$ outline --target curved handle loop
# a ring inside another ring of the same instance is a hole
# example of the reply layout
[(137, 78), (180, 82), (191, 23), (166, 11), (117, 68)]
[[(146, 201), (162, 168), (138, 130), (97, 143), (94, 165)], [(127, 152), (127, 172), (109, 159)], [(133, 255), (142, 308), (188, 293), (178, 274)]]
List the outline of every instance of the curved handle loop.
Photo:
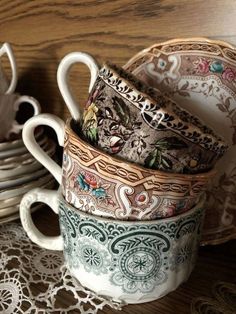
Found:
[(37, 160), (46, 168), (50, 171), (57, 181), (61, 184), (62, 178), (62, 168), (52, 159), (48, 156), (35, 140), (34, 131), (37, 126), (42, 125), (48, 126), (54, 129), (55, 133), (56, 132), (59, 145), (63, 147), (64, 145), (64, 140), (65, 124), (63, 120), (56, 116), (52, 114), (40, 114), (31, 118), (25, 123), (22, 134), (23, 140), (25, 145), (29, 151), (35, 158)]
[[(38, 115), (41, 111), (41, 107), (38, 101), (34, 98), (30, 96), (23, 95), (16, 99), (15, 103), (14, 104), (14, 109), (16, 112), (18, 111), (21, 104), (24, 103), (28, 103), (31, 105), (32, 105), (34, 111), (33, 116), (34, 116)], [(25, 123), (21, 124), (20, 124), (16, 121), (13, 122), (12, 129), (8, 132), (11, 133), (19, 133), (23, 128)]]
[(95, 82), (98, 75), (99, 68), (97, 63), (93, 57), (86, 53), (80, 52), (72, 52), (65, 56), (61, 61), (58, 68), (57, 75), (57, 80), (59, 89), (66, 104), (74, 120), (79, 121), (80, 119), (80, 107), (69, 88), (68, 79), (69, 70), (72, 65), (78, 62), (82, 63), (88, 66), (91, 75), (89, 88), (89, 92), (90, 92)]
[(10, 94), (14, 92), (16, 87), (17, 81), (17, 68), (13, 52), (9, 43), (4, 43), (0, 49), (0, 57), (5, 54), (7, 54), (8, 57), (10, 62), (12, 72), (12, 76), (10, 84), (8, 88), (5, 93), (6, 94)]
[(46, 236), (41, 233), (36, 227), (32, 219), (31, 215), (31, 211), (30, 209), (32, 204), (36, 202), (41, 202), (51, 207), (54, 212), (58, 215), (58, 198), (57, 191), (53, 191), (45, 189), (36, 188), (24, 195), (20, 204), (20, 217), (22, 225), (28, 236), (32, 241), (41, 247), (51, 250), (63, 250), (63, 239), (61, 235), (53, 237)]

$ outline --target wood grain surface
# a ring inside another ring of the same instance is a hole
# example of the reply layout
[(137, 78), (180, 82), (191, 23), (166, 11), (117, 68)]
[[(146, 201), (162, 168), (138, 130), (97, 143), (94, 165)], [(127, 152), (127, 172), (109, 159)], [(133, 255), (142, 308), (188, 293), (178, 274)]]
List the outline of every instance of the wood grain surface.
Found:
[[(17, 89), (20, 93), (34, 96), (40, 101), (44, 112), (51, 112), (65, 119), (69, 114), (60, 94), (56, 80), (56, 73), (60, 60), (68, 53), (74, 51), (84, 51), (90, 53), (101, 63), (108, 60), (121, 65), (125, 63), (137, 52), (155, 43), (178, 37), (184, 37), (203, 36), (216, 39), (221, 39), (236, 44), (236, 0), (230, 0), (178, 0), (147, 0), (143, 1), (121, 0), (92, 0), (76, 1), (56, 0), (52, 1), (46, 0), (23, 1), (19, 0), (0, 0), (0, 42), (10, 42), (14, 50), (19, 70), (19, 80)], [(83, 105), (87, 97), (89, 74), (85, 66), (75, 65), (71, 70), (71, 86), (79, 102)]]

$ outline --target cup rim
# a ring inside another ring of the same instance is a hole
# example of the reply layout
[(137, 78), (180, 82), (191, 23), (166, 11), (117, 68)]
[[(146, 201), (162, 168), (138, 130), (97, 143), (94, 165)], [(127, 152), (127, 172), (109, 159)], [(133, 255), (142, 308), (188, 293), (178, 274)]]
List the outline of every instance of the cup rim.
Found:
[[(177, 38), (173, 38), (166, 41), (164, 41), (158, 42), (146, 48), (145, 48), (134, 55), (123, 67), (126, 70), (128, 66), (136, 61), (145, 54), (147, 53), (151, 53), (150, 51), (161, 46), (168, 45), (176, 44), (182, 42), (187, 43), (194, 42), (199, 43), (201, 42), (209, 44), (223, 46), (226, 48), (232, 49), (236, 54), (236, 46), (232, 44), (222, 40), (218, 40), (210, 39), (206, 37), (179, 37)], [(233, 61), (232, 58), (231, 61)]]
[(202, 180), (207, 181), (211, 178), (214, 177), (217, 172), (215, 168), (212, 169), (206, 172), (201, 173), (189, 174), (183, 174), (171, 172), (166, 172), (159, 170), (148, 168), (143, 167), (142, 165), (138, 165), (134, 163), (120, 159), (115, 156), (110, 155), (98, 148), (93, 146), (89, 143), (84, 141), (73, 129), (74, 128), (70, 125), (75, 122), (72, 118), (68, 118), (66, 122), (66, 128), (68, 128), (73, 137), (80, 141), (83, 145), (88, 146), (90, 150), (92, 150), (110, 160), (114, 159), (117, 163), (124, 164), (127, 166), (136, 170), (152, 174), (152, 175), (156, 175), (159, 177), (170, 177), (174, 180), (188, 181), (193, 180)]
[[(153, 96), (144, 91), (138, 89), (135, 84), (129, 81), (124, 77), (121, 76), (118, 71), (119, 66), (114, 65), (114, 68), (112, 63), (106, 62), (108, 63), (104, 63), (100, 70), (98, 75), (105, 81), (107, 81), (101, 74), (103, 69), (110, 71), (116, 77), (120, 79), (132, 90), (137, 94), (141, 95), (145, 98), (145, 102), (153, 103), (158, 107), (158, 111), (160, 111), (164, 114), (167, 114), (173, 116), (183, 124), (185, 125), (189, 125), (193, 131), (198, 133), (207, 138), (211, 139), (212, 143), (212, 148), (205, 147), (204, 143), (199, 142), (193, 142), (190, 138), (180, 135), (181, 136), (189, 141), (194, 144), (197, 144), (201, 146), (205, 149), (208, 149), (215, 152), (215, 148), (218, 147), (217, 152), (218, 154), (221, 150), (225, 151), (230, 147), (226, 140), (214, 131), (213, 129), (209, 128), (212, 132), (212, 134), (205, 133), (197, 126), (190, 122), (186, 122), (179, 116), (174, 112), (167, 107), (163, 107), (157, 102)], [(162, 101), (169, 102), (173, 103), (177, 107), (190, 115), (193, 115), (186, 110), (183, 110), (179, 104), (170, 98), (165, 96), (161, 94), (156, 97), (160, 97)], [(144, 83), (137, 78), (134, 77), (134, 79), (141, 82), (145, 86), (147, 90), (150, 89), (155, 91), (155, 89), (149, 87)], [(133, 76), (134, 75), (125, 69), (121, 68), (121, 70), (125, 71)], [(198, 118), (199, 123), (200, 123), (204, 126), (203, 122)], [(132, 101), (131, 98), (127, 100)], [(142, 52), (144, 53), (144, 49)], [(169, 129), (172, 130), (172, 128)]]
[(68, 208), (74, 211), (80, 215), (80, 216), (85, 217), (91, 219), (95, 219), (101, 222), (110, 223), (122, 224), (127, 225), (133, 224), (138, 225), (151, 225), (159, 223), (164, 223), (175, 222), (187, 216), (191, 216), (195, 211), (199, 210), (203, 211), (204, 209), (204, 205), (206, 198), (206, 194), (204, 193), (201, 194), (198, 201), (196, 205), (190, 209), (185, 212), (181, 213), (178, 215), (172, 216), (170, 217), (151, 220), (121, 220), (113, 218), (104, 217), (97, 215), (90, 214), (86, 212), (80, 210), (74, 207), (66, 201), (62, 193), (61, 187), (60, 187), (57, 192), (58, 197), (59, 201), (59, 208), (61, 203), (65, 204)]

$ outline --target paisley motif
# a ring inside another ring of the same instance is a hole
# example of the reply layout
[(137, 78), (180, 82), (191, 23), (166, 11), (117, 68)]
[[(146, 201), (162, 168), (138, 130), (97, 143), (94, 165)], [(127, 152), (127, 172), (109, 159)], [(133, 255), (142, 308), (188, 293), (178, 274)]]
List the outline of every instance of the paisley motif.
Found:
[[(60, 227), (65, 238), (65, 248), (64, 253), (68, 264), (75, 272), (79, 270), (89, 276), (95, 276), (104, 280), (107, 285), (121, 289), (122, 293), (138, 293), (145, 294), (153, 292), (158, 287), (163, 285), (172, 278), (173, 274), (181, 271), (187, 276), (192, 269), (195, 262), (197, 249), (199, 242), (199, 227), (202, 221), (203, 213), (202, 209), (193, 210), (181, 216), (169, 219), (144, 222), (127, 222), (105, 219), (74, 210), (61, 201), (59, 210), (60, 222)], [(76, 236), (71, 231), (71, 225), (74, 221)]]

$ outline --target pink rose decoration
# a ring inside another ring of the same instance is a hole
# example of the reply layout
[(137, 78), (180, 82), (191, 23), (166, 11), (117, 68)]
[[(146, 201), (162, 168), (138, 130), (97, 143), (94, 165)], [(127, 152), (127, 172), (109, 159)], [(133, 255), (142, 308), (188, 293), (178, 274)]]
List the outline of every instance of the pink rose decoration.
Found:
[(95, 176), (91, 174), (87, 173), (85, 175), (84, 181), (88, 184), (93, 188), (98, 188), (98, 184)]
[(222, 74), (222, 77), (223, 79), (228, 81), (231, 82), (236, 78), (236, 73), (230, 68), (226, 68)]
[(209, 64), (210, 62), (206, 60), (201, 58), (196, 64), (196, 68), (199, 73), (205, 73), (209, 72)]

